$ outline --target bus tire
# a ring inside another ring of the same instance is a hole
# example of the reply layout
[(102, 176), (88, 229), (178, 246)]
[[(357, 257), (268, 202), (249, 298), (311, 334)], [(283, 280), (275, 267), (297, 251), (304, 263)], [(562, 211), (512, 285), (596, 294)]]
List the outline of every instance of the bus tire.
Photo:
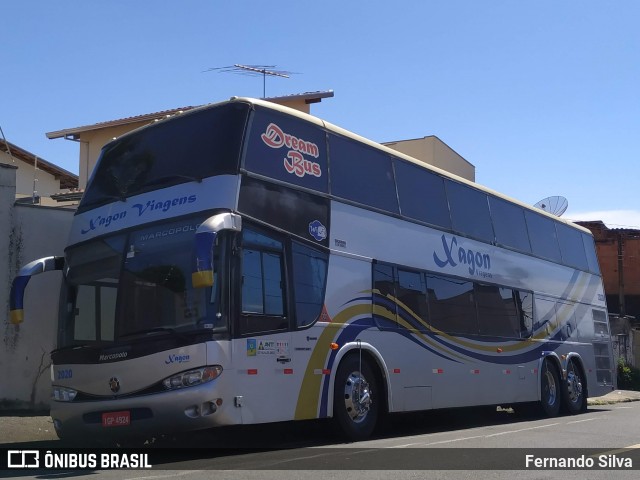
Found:
[(542, 409), (545, 415), (549, 417), (554, 417), (558, 415), (561, 407), (561, 389), (560, 378), (556, 367), (550, 360), (544, 360), (541, 373), (541, 399), (540, 401)]
[(363, 440), (369, 437), (375, 428), (378, 417), (380, 405), (378, 383), (374, 371), (367, 360), (363, 358), (361, 368), (359, 355), (348, 355), (340, 364), (336, 374), (334, 390), (333, 416), (341, 432), (350, 440), (354, 441)]
[(587, 396), (586, 381), (581, 368), (577, 361), (572, 358), (567, 362), (567, 372), (566, 379), (563, 383), (563, 400), (564, 406), (569, 414), (574, 415), (587, 411)]

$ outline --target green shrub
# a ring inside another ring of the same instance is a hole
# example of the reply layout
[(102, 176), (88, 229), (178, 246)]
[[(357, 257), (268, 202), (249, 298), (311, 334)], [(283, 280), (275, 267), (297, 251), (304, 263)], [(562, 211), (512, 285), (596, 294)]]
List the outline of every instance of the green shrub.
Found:
[(625, 390), (631, 390), (640, 391), (640, 369), (639, 369), (627, 364), (622, 360), (618, 361), (617, 376), (618, 389)]

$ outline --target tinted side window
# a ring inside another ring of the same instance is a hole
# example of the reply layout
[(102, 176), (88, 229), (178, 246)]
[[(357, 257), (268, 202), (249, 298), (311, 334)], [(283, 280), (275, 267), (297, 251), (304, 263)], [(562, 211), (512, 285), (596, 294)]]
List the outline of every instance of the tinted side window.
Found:
[(379, 328), (396, 328), (396, 305), (394, 300), (396, 296), (393, 267), (386, 265), (377, 263), (373, 265), (373, 286), (374, 290), (373, 295), (373, 316)]
[(486, 242), (494, 242), (494, 235), (489, 210), (487, 195), (466, 185), (447, 180), (446, 182), (447, 196), (451, 212), (452, 226), (454, 230), (464, 235), (470, 236)]
[(518, 308), (520, 327), (520, 334), (521, 338), (528, 338), (532, 335), (533, 325), (533, 294), (529, 292), (519, 291), (514, 291), (515, 295), (516, 304)]
[(329, 135), (331, 190), (332, 194), (339, 197), (394, 213), (399, 213), (398, 202), (392, 166), (391, 157), (370, 147), (333, 135)]
[(491, 215), (497, 243), (509, 247), (526, 252), (531, 252), (531, 247), (529, 241), (524, 214), (524, 209), (520, 206), (509, 203), (497, 197), (489, 196)]
[(316, 321), (322, 312), (326, 282), (328, 256), (324, 253), (294, 242), (292, 248), (293, 270), (293, 289), (295, 298), (296, 316), (296, 323), (298, 327), (307, 326)]
[(559, 244), (563, 261), (566, 264), (581, 269), (588, 270), (588, 265), (581, 232), (562, 223), (557, 223), (556, 226)]
[(78, 210), (82, 212), (96, 205), (112, 202), (116, 198), (128, 197), (145, 192), (216, 175), (237, 173), (248, 111), (248, 105), (235, 103), (186, 113), (124, 136), (106, 145), (94, 170)]
[(295, 234), (303, 238), (328, 246), (329, 229), (329, 199), (303, 191), (249, 177), (243, 175), (238, 202), (238, 210), (242, 213), (269, 224)]
[(481, 335), (500, 336), (514, 338), (519, 338), (521, 329), (514, 291), (511, 289), (488, 285), (476, 284), (476, 294), (479, 322), (479, 330)]
[(401, 212), (404, 216), (448, 229), (452, 227), (444, 185), (444, 179), (436, 174), (412, 164), (395, 159), (395, 168)]
[(409, 323), (414, 329), (419, 330), (428, 331), (422, 322), (426, 322), (428, 316), (427, 305), (426, 287), (424, 274), (412, 271), (397, 269), (398, 279), (396, 289), (396, 293), (399, 304), (399, 316), (405, 322)]
[(430, 314), (429, 321), (434, 328), (448, 333), (471, 334), (478, 334), (478, 328), (474, 298), (474, 283), (459, 279), (443, 277), (432, 275), (427, 275), (427, 288)]
[(283, 315), (284, 309), (282, 282), (281, 255), (252, 248), (243, 248), (243, 255), (242, 312), (271, 315)]
[(552, 260), (559, 262), (561, 261), (560, 251), (555, 228), (555, 222), (551, 219), (530, 211), (525, 211), (525, 216), (533, 254)]
[(600, 270), (598, 260), (595, 243), (593, 237), (585, 233), (582, 233), (583, 242), (587, 259), (588, 266), (591, 272), (596, 274), (600, 274)]
[(297, 118), (284, 115), (256, 107), (251, 126), (251, 132), (247, 147), (244, 166), (249, 171), (264, 175), (279, 180), (326, 193), (328, 189), (328, 178), (326, 144), (326, 134), (320, 127)]
[(285, 316), (285, 307), (286, 303), (284, 287), (285, 282), (284, 271), (283, 244), (277, 240), (250, 229), (243, 230), (241, 306), (242, 313), (240, 317), (240, 333), (248, 333), (263, 332), (288, 328), (288, 322)]

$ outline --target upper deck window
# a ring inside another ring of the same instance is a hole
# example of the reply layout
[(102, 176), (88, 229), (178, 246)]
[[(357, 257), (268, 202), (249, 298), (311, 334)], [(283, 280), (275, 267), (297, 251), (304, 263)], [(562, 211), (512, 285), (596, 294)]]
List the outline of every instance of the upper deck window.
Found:
[(399, 208), (391, 157), (382, 152), (370, 147), (336, 135), (329, 135), (329, 146), (331, 158), (331, 191), (332, 195), (393, 213), (399, 213)]
[(493, 196), (489, 196), (489, 200), (494, 229), (497, 243), (509, 247), (525, 252), (531, 252), (527, 229), (524, 214), (524, 209), (518, 205), (513, 204), (499, 198)]
[(557, 223), (556, 228), (563, 262), (567, 265), (584, 270), (588, 270), (589, 268), (586, 256), (581, 232), (567, 225), (561, 223)]
[(120, 199), (174, 185), (217, 175), (237, 173), (242, 143), (249, 106), (237, 102), (216, 107), (187, 113), (126, 135), (104, 147), (78, 210), (80, 212)]
[(399, 160), (395, 160), (395, 168), (401, 212), (404, 216), (448, 229), (452, 227), (444, 185), (444, 181), (442, 177), (421, 167)]
[(531, 211), (525, 211), (525, 216), (533, 254), (553, 261), (560, 262), (561, 258), (559, 245), (555, 227), (555, 221), (551, 219)]
[(248, 171), (324, 193), (328, 193), (328, 180), (326, 138), (324, 131), (311, 123), (302, 120), (296, 117), (281, 114), (257, 106), (251, 122), (251, 132), (247, 147), (247, 151), (243, 167)]
[(585, 233), (582, 233), (583, 242), (587, 259), (588, 264), (590, 272), (600, 275), (600, 270), (594, 240), (592, 236)]
[(447, 195), (451, 212), (453, 230), (467, 236), (487, 242), (494, 242), (494, 236), (489, 209), (487, 194), (463, 184), (448, 180), (446, 182)]

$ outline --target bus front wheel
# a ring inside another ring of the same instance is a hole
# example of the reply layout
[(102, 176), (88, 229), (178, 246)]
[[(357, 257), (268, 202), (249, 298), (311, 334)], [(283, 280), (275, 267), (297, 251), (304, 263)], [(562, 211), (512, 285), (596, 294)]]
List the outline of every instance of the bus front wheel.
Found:
[(343, 434), (353, 441), (366, 439), (372, 434), (377, 421), (379, 410), (379, 392), (376, 377), (373, 370), (367, 361), (355, 355), (349, 355), (340, 364), (336, 374), (334, 392), (333, 416)]
[(567, 411), (572, 415), (582, 413), (587, 410), (587, 406), (586, 383), (580, 367), (576, 361), (572, 358), (567, 362), (567, 377), (565, 382), (563, 382), (564, 387), (563, 396), (564, 405)]
[(557, 368), (549, 360), (545, 360), (542, 367), (541, 384), (541, 408), (548, 417), (554, 417), (559, 414), (561, 403), (561, 387), (560, 380)]

